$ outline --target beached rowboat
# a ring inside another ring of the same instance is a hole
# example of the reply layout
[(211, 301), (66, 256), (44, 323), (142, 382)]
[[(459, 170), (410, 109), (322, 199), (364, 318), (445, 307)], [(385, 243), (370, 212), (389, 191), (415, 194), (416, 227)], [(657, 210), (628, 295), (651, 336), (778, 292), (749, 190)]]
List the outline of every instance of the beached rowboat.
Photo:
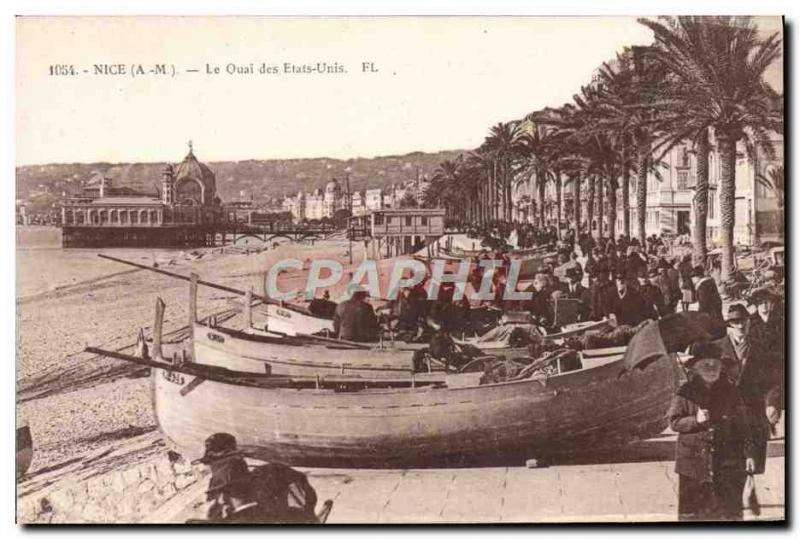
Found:
[(652, 436), (664, 429), (666, 408), (679, 380), (675, 361), (658, 361), (642, 370), (635, 370), (622, 375), (622, 353), (605, 355), (582, 355), (579, 369), (550, 376), (488, 385), (461, 385), (368, 389), (351, 391), (323, 388), (262, 387), (210, 380), (197, 383), (190, 376), (176, 376), (166, 370), (154, 369), (152, 374), (154, 406), (158, 425), (168, 442), (190, 459), (202, 454), (204, 438), (217, 431), (235, 435), (243, 450), (252, 457), (296, 465), (339, 466), (395, 466), (524, 449), (528, 454), (551, 453), (582, 447), (619, 444), (632, 438)]

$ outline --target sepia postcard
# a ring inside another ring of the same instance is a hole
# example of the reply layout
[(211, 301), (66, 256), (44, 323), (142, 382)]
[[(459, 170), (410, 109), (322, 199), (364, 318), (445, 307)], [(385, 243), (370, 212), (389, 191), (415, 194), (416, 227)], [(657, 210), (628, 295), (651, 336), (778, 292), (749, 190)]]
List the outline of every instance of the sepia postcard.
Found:
[(16, 20), (16, 516), (18, 524), (409, 524), (785, 522), (785, 358), (784, 21), (780, 16), (428, 17), (19, 16)]

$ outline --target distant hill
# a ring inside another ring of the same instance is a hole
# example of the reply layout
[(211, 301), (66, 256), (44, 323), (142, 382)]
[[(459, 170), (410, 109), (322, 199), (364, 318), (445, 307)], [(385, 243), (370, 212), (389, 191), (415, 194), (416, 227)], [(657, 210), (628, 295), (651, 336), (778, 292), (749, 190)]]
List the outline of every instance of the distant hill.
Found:
[[(404, 155), (343, 160), (327, 158), (256, 160), (205, 162), (216, 173), (218, 194), (225, 202), (253, 195), (255, 202), (261, 204), (301, 190), (309, 191), (325, 185), (333, 176), (343, 183), (346, 173), (345, 169), (350, 167), (350, 190), (381, 188), (415, 179), (417, 174), (430, 176), (443, 160), (454, 158), (464, 151), (444, 151), (435, 153), (416, 152)], [(17, 167), (16, 172), (17, 199), (28, 201), (31, 211), (42, 211), (65, 196), (79, 194), (82, 184), (99, 174), (112, 178), (114, 186), (126, 186), (140, 191), (156, 193), (165, 162), (117, 164), (101, 163), (88, 163), (33, 165)]]

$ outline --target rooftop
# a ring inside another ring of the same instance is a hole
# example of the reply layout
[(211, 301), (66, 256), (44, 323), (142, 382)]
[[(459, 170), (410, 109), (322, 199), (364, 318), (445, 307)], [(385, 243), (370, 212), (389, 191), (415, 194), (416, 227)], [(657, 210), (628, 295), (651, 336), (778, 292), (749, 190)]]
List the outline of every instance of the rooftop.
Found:
[(111, 197), (93, 198), (81, 198), (69, 199), (67, 202), (68, 205), (74, 205), (78, 204), (83, 205), (87, 204), (96, 205), (142, 205), (159, 206), (163, 205), (162, 201), (159, 199), (146, 196), (126, 196), (122, 197), (110, 196)]

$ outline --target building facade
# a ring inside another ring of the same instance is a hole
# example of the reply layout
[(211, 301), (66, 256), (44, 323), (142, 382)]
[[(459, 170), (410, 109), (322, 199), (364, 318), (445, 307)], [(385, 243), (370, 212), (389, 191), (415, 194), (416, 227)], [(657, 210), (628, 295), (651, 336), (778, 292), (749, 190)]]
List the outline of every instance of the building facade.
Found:
[[(197, 160), (190, 145), (189, 152), (183, 160), (174, 167), (168, 164), (163, 170), (159, 192), (155, 194), (139, 193), (124, 187), (115, 187), (111, 178), (98, 177), (76, 197), (68, 198), (61, 208), (63, 229), (62, 242), (65, 247), (158, 246), (180, 246), (213, 244), (214, 225), (226, 222), (228, 215), (216, 192), (216, 178), (210, 168)], [(230, 208), (235, 215), (236, 208)]]
[[(783, 138), (776, 136), (772, 141), (776, 155), (770, 156), (760, 147), (751, 158), (742, 143), (737, 154), (736, 175), (734, 243), (745, 245), (755, 245), (768, 241), (782, 241), (784, 233), (784, 217), (782, 193), (760, 179), (782, 177), (784, 162)], [(647, 202), (645, 218), (645, 234), (690, 234), (695, 220), (696, 154), (690, 142), (671, 149), (663, 159), (657, 175), (653, 170), (647, 176)], [(544, 204), (546, 223), (555, 226), (557, 218), (556, 188), (552, 182), (546, 183), (545, 200), (540, 202), (533, 177), (530, 182), (522, 182), (514, 193), (516, 219), (536, 223), (540, 205)], [(709, 201), (707, 224), (708, 241), (713, 245), (721, 242), (721, 210), (719, 196), (721, 169), (718, 155), (713, 150), (709, 157)], [(562, 191), (562, 226), (572, 222), (574, 203), (572, 186), (563, 186)], [(632, 174), (629, 187), (631, 233), (636, 235), (637, 219), (636, 196), (637, 178)], [(622, 234), (624, 222), (621, 187), (617, 193), (616, 235)], [(580, 199), (582, 220), (588, 216), (588, 189), (583, 181)], [(602, 202), (604, 211), (603, 234), (609, 233), (608, 219), (609, 209), (605, 195)], [(598, 201), (596, 198), (592, 231), (599, 233)]]
[(343, 190), (339, 182), (335, 178), (326, 184), (325, 188), (319, 188), (309, 192), (300, 191), (294, 196), (285, 197), (281, 206), (284, 211), (291, 213), (295, 221), (329, 219), (333, 218), (336, 212), (340, 210), (349, 210), (352, 216), (363, 216), (370, 212), (388, 208), (397, 208), (401, 205), (401, 201), (408, 196), (412, 196), (419, 206), (422, 202), (423, 196), (430, 182), (425, 178), (407, 182), (401, 185), (392, 185), (386, 190), (378, 188), (363, 190), (356, 190), (349, 194)]

